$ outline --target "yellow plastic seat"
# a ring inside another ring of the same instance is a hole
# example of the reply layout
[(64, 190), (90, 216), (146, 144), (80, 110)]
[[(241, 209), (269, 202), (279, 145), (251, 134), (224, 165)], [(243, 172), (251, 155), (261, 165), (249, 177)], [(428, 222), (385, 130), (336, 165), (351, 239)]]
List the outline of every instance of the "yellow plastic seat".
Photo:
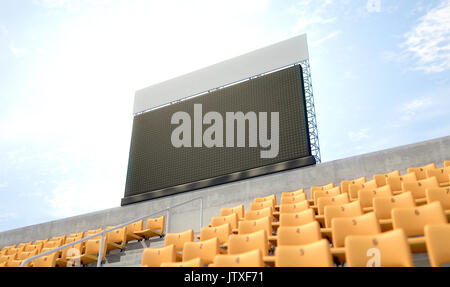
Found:
[(171, 263), (176, 262), (176, 250), (174, 245), (170, 245), (160, 248), (148, 248), (144, 249), (142, 256), (141, 262), (141, 266), (144, 267), (160, 267), (162, 263)]
[(339, 195), (328, 197), (322, 197), (317, 200), (318, 214), (323, 216), (324, 212), (325, 206), (334, 205), (341, 205), (349, 203), (348, 193), (344, 193)]
[(397, 208), (411, 208), (415, 207), (415, 203), (413, 198), (411, 192), (406, 192), (395, 196), (387, 197), (375, 197), (373, 200), (373, 204), (374, 210), (376, 217), (380, 220), (384, 220), (391, 219), (391, 215), (392, 209)]
[(310, 223), (315, 221), (315, 214), (313, 210), (312, 209), (308, 209), (297, 213), (281, 213), (280, 216), (280, 227), (295, 226), (297, 226)]
[(444, 168), (450, 167), (450, 160), (445, 160), (444, 163)]
[(265, 230), (260, 230), (250, 234), (236, 235), (232, 235), (229, 237), (228, 248), (228, 254), (232, 255), (233, 254), (238, 254), (247, 252), (256, 249), (262, 250), (261, 251), (264, 256), (268, 255), (268, 236)]
[(398, 229), (378, 234), (370, 235), (350, 235), (345, 238), (345, 249), (347, 266), (352, 267), (414, 267), (410, 248), (404, 230)]
[(426, 197), (425, 190), (428, 189), (435, 188), (439, 188), (439, 184), (436, 178), (437, 177), (431, 177), (425, 179), (414, 182), (406, 182), (402, 184), (403, 193), (404, 192), (411, 192), (413, 197), (415, 200), (419, 199), (423, 199)]
[(272, 227), (269, 215), (265, 217), (254, 220), (248, 220), (239, 222), (238, 233), (239, 234), (241, 235), (246, 234), (250, 234), (260, 230), (265, 230), (268, 236), (272, 235)]
[(165, 231), (165, 216), (160, 216), (162, 217), (155, 218), (151, 218), (147, 219), (146, 224), (146, 228), (143, 230), (139, 230), (134, 232), (137, 236), (146, 238), (147, 239), (154, 237), (161, 237), (164, 235)]
[(231, 225), (227, 223), (219, 226), (211, 227), (204, 227), (201, 229), (200, 236), (200, 241), (203, 241), (208, 240), (212, 238), (217, 238), (219, 242), (220, 246), (228, 242), (228, 239), (231, 233)]
[(387, 178), (390, 176), (400, 176), (400, 172), (398, 170), (394, 170), (394, 171), (384, 174), (375, 174), (373, 175), (373, 179), (376, 183), (378, 187), (385, 186), (387, 183)]
[(450, 187), (446, 187), (448, 188), (437, 188), (427, 189), (425, 192), (427, 200), (427, 203), (438, 202), (440, 202), (444, 210), (450, 210)]
[(309, 202), (306, 200), (298, 203), (286, 204), (280, 204), (279, 208), (279, 212), (280, 214), (285, 213), (296, 213), (309, 209)]
[[(66, 267), (67, 263), (67, 257), (76, 257), (81, 255), (82, 253), (82, 242), (81, 242), (74, 245), (64, 248), (61, 253), (61, 258), (57, 258), (56, 262), (56, 266), (62, 267)], [(78, 235), (78, 237), (68, 237), (65, 244), (71, 243), (81, 239), (80, 237), (82, 236)], [(77, 264), (73, 260), (70, 264), (72, 265)]]
[(409, 173), (413, 173), (416, 175), (416, 179), (419, 180), (421, 180), (427, 178), (427, 176), (426, 171), (430, 169), (435, 169), (436, 167), (435, 163), (431, 163), (420, 167), (416, 167), (408, 168), (407, 171)]
[(128, 243), (129, 241), (138, 240), (138, 241), (142, 239), (142, 237), (134, 233), (143, 230), (143, 225), (144, 221), (143, 220), (139, 220), (139, 221), (132, 223), (126, 226), (126, 242)]
[(273, 200), (273, 204), (276, 205), (277, 203), (276, 195), (274, 194), (264, 197), (258, 197), (254, 198), (254, 202), (259, 202), (266, 201), (270, 199), (271, 200)]
[(363, 213), (361, 206), (359, 201), (355, 201), (350, 203), (341, 205), (326, 206), (324, 210), (325, 223), (325, 227), (330, 228), (331, 228), (331, 222), (333, 218), (348, 217), (354, 217), (362, 215)]
[(277, 234), (277, 249), (279, 246), (292, 245), (302, 245), (312, 243), (321, 240), (322, 236), (320, 230), (320, 224), (316, 221), (315, 221), (299, 226), (282, 226), (278, 229)]
[(298, 195), (303, 194), (305, 193), (303, 188), (301, 189), (299, 189), (295, 191), (289, 192), (282, 192), (282, 195), (280, 196), (285, 197), (294, 196)]
[(50, 255), (40, 257), (32, 261), (32, 266), (35, 267), (55, 267), (56, 262), (56, 258), (57, 254), (55, 253), (48, 254)]
[[(106, 242), (107, 250), (108, 251), (116, 249), (120, 249), (121, 250), (125, 247), (126, 243), (126, 227), (122, 227), (111, 231), (106, 234), (108, 234)], [(105, 229), (109, 229), (115, 227), (113, 226), (109, 226)]]
[(318, 241), (313, 243), (303, 245), (291, 246), (278, 246), (275, 251), (275, 266), (278, 267), (333, 267), (333, 261), (328, 240), (322, 239)]
[(440, 267), (442, 264), (450, 262), (450, 224), (427, 224), (424, 228), (424, 232), (427, 248), (428, 258), (432, 267)]
[(449, 184), (450, 182), (450, 168), (437, 168), (435, 169), (428, 169), (426, 170), (426, 174), (428, 178), (435, 177), (440, 185), (445, 184)]
[(249, 220), (254, 220), (266, 217), (269, 217), (270, 222), (273, 222), (273, 210), (271, 206), (265, 208), (257, 210), (248, 210), (245, 214), (244, 220), (246, 221)]
[(345, 247), (345, 240), (346, 236), (353, 235), (371, 235), (381, 233), (381, 229), (377, 219), (374, 213), (372, 212), (360, 216), (352, 217), (347, 217), (333, 218), (331, 223), (332, 235), (333, 247)]
[(348, 187), (350, 200), (357, 200), (358, 198), (358, 192), (361, 190), (373, 190), (377, 188), (379, 188), (378, 187), (375, 180), (371, 180), (364, 183), (360, 183), (350, 184), (349, 187)]
[(280, 204), (290, 204), (299, 203), (303, 201), (307, 201), (307, 197), (305, 193), (294, 196), (288, 197), (282, 197), (280, 201)]
[(188, 261), (178, 262), (164, 262), (159, 266), (162, 267), (201, 267), (204, 265), (201, 259), (202, 258), (194, 258)]
[(177, 253), (177, 259), (181, 259), (182, 258), (180, 253), (183, 251), (184, 244), (187, 242), (193, 242), (194, 240), (194, 231), (191, 229), (188, 230), (183, 232), (177, 233), (167, 233), (166, 235), (164, 244), (165, 246), (174, 245), (176, 253)]
[(244, 253), (228, 255), (218, 255), (215, 257), (213, 266), (216, 267), (263, 267), (264, 265), (262, 252), (258, 249), (254, 249)]
[(268, 200), (266, 201), (258, 202), (254, 202), (250, 203), (250, 210), (258, 210), (263, 209), (269, 207), (274, 208), (273, 202), (272, 200)]
[(0, 264), (4, 263), (6, 268), (11, 263), (14, 259), (15, 261), (16, 255), (16, 254), (12, 255), (4, 255), (0, 256)]
[(182, 261), (189, 261), (196, 258), (200, 258), (203, 264), (209, 264), (213, 263), (215, 256), (219, 254), (220, 252), (219, 242), (217, 238), (213, 238), (204, 241), (196, 242), (186, 242), (184, 245), (183, 252)]
[(213, 227), (219, 226), (227, 223), (230, 224), (231, 228), (233, 229), (237, 228), (238, 217), (236, 213), (232, 213), (232, 214), (225, 216), (216, 216), (212, 217), (210, 225)]
[(341, 192), (344, 193), (349, 193), (349, 189), (348, 189), (350, 184), (362, 184), (366, 182), (366, 178), (365, 176), (352, 180), (347, 180), (341, 181)]
[(415, 182), (417, 181), (416, 174), (412, 172), (413, 173), (408, 173), (404, 175), (400, 176), (388, 176), (387, 180), (387, 184), (390, 185), (392, 193), (395, 195), (402, 192), (403, 191), (402, 184), (405, 183), (411, 182)]
[(339, 186), (329, 189), (325, 190), (321, 190), (315, 191), (313, 197), (314, 203), (317, 207), (318, 199), (325, 197), (331, 197), (336, 196), (341, 194), (341, 191)]
[[(220, 216), (227, 216), (233, 214), (231, 213), (236, 213), (239, 220), (243, 218), (245, 213), (244, 206), (243, 204), (230, 208), (222, 208), (220, 214)], [(273, 199), (269, 199), (272, 200), (273, 202)]]
[(373, 206), (373, 200), (374, 198), (385, 197), (390, 197), (394, 194), (392, 194), (389, 184), (384, 186), (380, 187), (372, 190), (364, 189), (358, 191), (358, 198), (361, 204), (362, 209), (363, 208), (368, 208)]
[[(95, 262), (97, 262), (100, 251), (100, 247), (101, 243), (102, 240), (97, 238), (98, 239), (92, 239), (85, 241), (85, 248), (84, 253), (78, 256), (66, 256), (66, 260), (70, 260), (72, 262), (79, 262), (84, 265)], [(102, 262), (105, 257), (107, 248), (106, 247), (106, 243), (108, 235), (103, 239), (103, 251), (101, 255), (101, 258)]]

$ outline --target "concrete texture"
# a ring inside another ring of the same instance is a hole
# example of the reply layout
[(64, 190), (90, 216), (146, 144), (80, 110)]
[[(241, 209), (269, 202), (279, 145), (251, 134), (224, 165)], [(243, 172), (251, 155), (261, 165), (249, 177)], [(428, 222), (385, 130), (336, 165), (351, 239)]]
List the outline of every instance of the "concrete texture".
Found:
[[(312, 186), (321, 185), (333, 182), (338, 185), (341, 181), (365, 176), (371, 178), (373, 174), (384, 173), (398, 169), (403, 175), (408, 167), (413, 167), (435, 162), (438, 167), (442, 167), (444, 160), (450, 160), (450, 136), (352, 157), (323, 163), (318, 165), (291, 170), (217, 186), (184, 193), (177, 195), (105, 210), (6, 231), (0, 233), (0, 247), (65, 234), (118, 224), (140, 217), (145, 216), (174, 205), (197, 197), (203, 199), (203, 221), (201, 226), (206, 226), (212, 216), (218, 215), (222, 207), (230, 207), (244, 203), (247, 210), (254, 197), (276, 194), (280, 196), (282, 191), (290, 191), (302, 188), (308, 189)], [(170, 214), (169, 232), (180, 232), (191, 228), (198, 232), (200, 228), (200, 202), (198, 200), (173, 209)]]

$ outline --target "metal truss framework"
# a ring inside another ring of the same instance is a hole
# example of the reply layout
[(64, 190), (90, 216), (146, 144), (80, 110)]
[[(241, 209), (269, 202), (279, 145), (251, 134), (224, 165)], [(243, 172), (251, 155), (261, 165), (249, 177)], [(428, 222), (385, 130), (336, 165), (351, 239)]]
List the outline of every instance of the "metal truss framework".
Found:
[(302, 66), (304, 82), (305, 93), (306, 107), (308, 122), (310, 139), (311, 153), (315, 158), (317, 163), (321, 162), (320, 146), (319, 144), (318, 131), (316, 117), (314, 101), (312, 85), (310, 68), (309, 59), (307, 59), (300, 62), (301, 67)]

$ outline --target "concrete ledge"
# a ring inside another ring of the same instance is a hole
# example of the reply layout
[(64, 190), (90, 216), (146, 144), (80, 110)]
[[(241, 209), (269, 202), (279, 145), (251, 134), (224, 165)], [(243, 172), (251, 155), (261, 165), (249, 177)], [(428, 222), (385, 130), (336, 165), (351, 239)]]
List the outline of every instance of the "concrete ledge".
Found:
[[(387, 172), (398, 169), (403, 175), (408, 167), (414, 167), (434, 162), (441, 168), (444, 160), (450, 160), (450, 136), (431, 140), (328, 162), (312, 166), (295, 169), (198, 190), (129, 205), (62, 219), (6, 231), (0, 233), (0, 246), (4, 246), (66, 234), (122, 223), (157, 211), (197, 197), (203, 198), (203, 227), (209, 222), (212, 216), (218, 215), (221, 207), (230, 207), (244, 203), (247, 210), (254, 197), (275, 194), (279, 197), (283, 191), (290, 191), (302, 188), (308, 189), (312, 186), (321, 185), (333, 182), (337, 184), (344, 180), (365, 176), (371, 178), (373, 174)], [(200, 228), (199, 200), (174, 209), (170, 214), (169, 232), (179, 232), (191, 228), (198, 232)]]

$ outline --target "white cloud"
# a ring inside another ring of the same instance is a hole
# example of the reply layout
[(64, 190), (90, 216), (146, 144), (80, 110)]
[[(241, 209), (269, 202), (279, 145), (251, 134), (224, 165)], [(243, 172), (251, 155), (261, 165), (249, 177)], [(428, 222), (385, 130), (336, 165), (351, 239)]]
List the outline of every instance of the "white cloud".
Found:
[(350, 140), (355, 142), (360, 141), (364, 139), (368, 139), (369, 137), (369, 133), (370, 129), (368, 128), (362, 128), (364, 129), (360, 129), (357, 131), (349, 131), (347, 134)]
[(16, 48), (13, 43), (11, 43), (9, 49), (10, 47), (10, 51), (14, 54), (13, 55), (17, 57), (22, 57), (28, 55), (29, 53), (28, 49), (24, 48)]
[(381, 0), (368, 0), (366, 4), (366, 8), (369, 13), (377, 13), (381, 12)]
[(299, 18), (298, 19), (293, 29), (293, 34), (298, 34), (307, 32), (310, 25), (311, 26), (317, 24), (326, 24), (334, 22), (337, 18), (325, 18), (318, 16), (306, 17), (308, 16), (303, 16)]
[(416, 61), (414, 69), (423, 71), (427, 73), (431, 73), (442, 72), (450, 69), (450, 1), (446, 0), (436, 7), (430, 10), (423, 16), (419, 20), (418, 24), (410, 31), (404, 35), (406, 39), (401, 46), (406, 48), (403, 53), (405, 57)]
[(311, 47), (316, 47), (326, 41), (335, 37), (339, 35), (342, 31), (338, 30), (330, 33), (324, 37), (316, 41), (311, 42)]
[(427, 98), (414, 99), (411, 101), (402, 105), (400, 109), (401, 113), (400, 119), (404, 121), (408, 121), (411, 120), (416, 117), (418, 113), (424, 112), (425, 110), (433, 105), (433, 101), (430, 98), (426, 97)]

